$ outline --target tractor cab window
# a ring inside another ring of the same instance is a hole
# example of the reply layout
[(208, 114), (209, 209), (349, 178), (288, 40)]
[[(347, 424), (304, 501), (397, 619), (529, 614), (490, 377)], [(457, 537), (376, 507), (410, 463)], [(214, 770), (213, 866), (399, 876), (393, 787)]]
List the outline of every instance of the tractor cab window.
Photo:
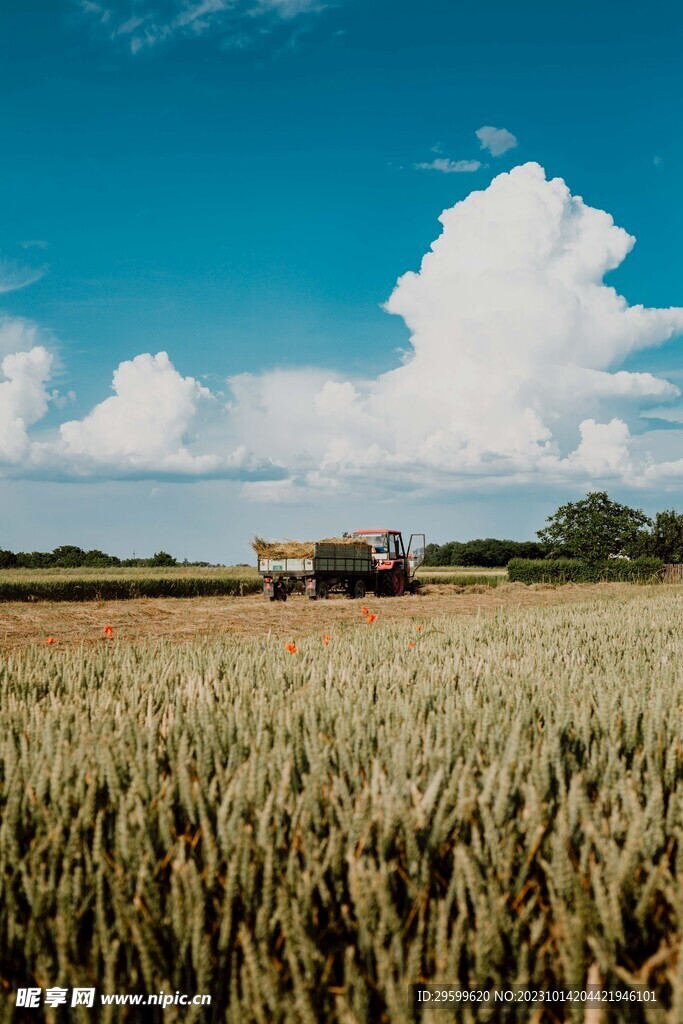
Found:
[(401, 558), (400, 540), (398, 535), (395, 535), (391, 538), (392, 542), (392, 557), (396, 559)]
[(371, 535), (369, 534), (362, 537), (367, 543), (371, 545), (375, 554), (389, 555), (388, 538), (386, 534), (381, 534)]

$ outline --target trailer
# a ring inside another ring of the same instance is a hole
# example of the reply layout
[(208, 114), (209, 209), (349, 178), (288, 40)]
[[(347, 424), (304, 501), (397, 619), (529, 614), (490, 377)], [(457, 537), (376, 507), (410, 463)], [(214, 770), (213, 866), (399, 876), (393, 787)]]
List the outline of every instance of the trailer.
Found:
[(373, 592), (376, 597), (395, 596), (416, 592), (419, 586), (414, 574), (424, 558), (425, 534), (412, 534), (406, 552), (401, 531), (386, 529), (362, 529), (343, 537), (307, 543), (293, 542), (265, 542), (257, 539), (254, 545), (259, 557), (258, 567), (263, 579), (265, 596), (272, 600), (285, 600), (295, 589), (302, 589), (310, 599), (327, 599), (333, 592), (344, 593), (350, 598), (363, 599), (368, 592)]

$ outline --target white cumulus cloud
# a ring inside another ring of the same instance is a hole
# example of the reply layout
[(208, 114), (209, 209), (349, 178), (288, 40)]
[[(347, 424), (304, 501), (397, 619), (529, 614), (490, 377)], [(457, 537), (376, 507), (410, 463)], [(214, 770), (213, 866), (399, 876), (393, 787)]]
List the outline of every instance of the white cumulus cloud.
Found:
[(0, 364), (0, 462), (19, 464), (28, 454), (31, 447), (27, 428), (43, 418), (47, 411), (49, 397), (45, 386), (51, 375), (52, 355), (42, 346), (35, 346), (26, 351), (18, 351), (4, 356)]
[(656, 455), (658, 431), (643, 432), (644, 416), (665, 413), (673, 423), (683, 420), (679, 388), (655, 373), (624, 370), (625, 359), (665, 342), (683, 331), (683, 309), (631, 306), (603, 277), (626, 258), (635, 240), (605, 212), (586, 205), (559, 177), (548, 181), (541, 166), (531, 163), (513, 168), (440, 215), (442, 229), (417, 269), (400, 277), (384, 308), (404, 321), (411, 339), (400, 365), (376, 378), (353, 378), (313, 367), (229, 376), (230, 401), (218, 397), (192, 377), (182, 376), (165, 353), (140, 355), (121, 364), (113, 375), (113, 392), (81, 419), (64, 422), (51, 439), (30, 440), (30, 427), (44, 415), (50, 364), (26, 326), (7, 325), (17, 342), (17, 355), (4, 355), (1, 389), (0, 458), (13, 473), (49, 474), (75, 477), (226, 477), (244, 480), (244, 493), (255, 500), (301, 501), (356, 492), (370, 498), (397, 492), (431, 496), (461, 489), (488, 489), (532, 482), (586, 484), (618, 480), (634, 485), (659, 486), (683, 478), (683, 446), (678, 459), (675, 436)]
[(579, 473), (589, 480), (620, 473), (632, 482), (640, 471), (629, 457), (630, 429), (644, 401), (678, 399), (678, 388), (651, 373), (631, 373), (617, 367), (631, 354), (662, 343), (683, 329), (683, 310), (634, 307), (602, 280), (606, 272), (621, 264), (635, 242), (608, 214), (587, 205), (559, 179), (548, 180), (538, 164), (525, 164), (495, 178), (486, 191), (474, 192), (441, 215), (443, 230), (421, 262), (421, 270), (401, 276), (385, 308), (403, 318), (410, 332), (411, 349), (404, 364), (374, 380), (326, 381), (321, 387), (317, 376), (306, 370), (298, 374), (296, 424), (291, 431), (275, 425), (283, 422), (278, 373), (250, 378), (248, 390), (238, 386), (236, 402), (241, 424), (248, 427), (256, 449), (278, 430), (277, 453), (299, 484), (317, 488), (324, 479), (333, 490), (361, 480), (371, 491), (408, 487), (417, 492), (432, 493), (465, 486), (540, 479), (573, 480)]
[(482, 126), (475, 133), (480, 142), (481, 148), (487, 150), (492, 156), (496, 157), (501, 155), (518, 145), (518, 140), (511, 132), (504, 128), (498, 128), (491, 126)]

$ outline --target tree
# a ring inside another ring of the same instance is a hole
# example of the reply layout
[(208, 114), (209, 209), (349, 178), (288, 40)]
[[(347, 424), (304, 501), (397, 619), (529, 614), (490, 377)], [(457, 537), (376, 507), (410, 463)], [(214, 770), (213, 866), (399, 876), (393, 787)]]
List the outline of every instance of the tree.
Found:
[(165, 567), (170, 566), (175, 566), (177, 563), (176, 559), (168, 553), (163, 551), (159, 551), (146, 561), (149, 566), (161, 566)]
[(651, 553), (660, 558), (666, 563), (683, 564), (683, 514), (672, 509), (657, 513), (655, 519), (651, 537), (650, 546)]
[(436, 566), (441, 565), (440, 556), (441, 546), (434, 543), (426, 544), (424, 562), (424, 566)]
[(49, 557), (51, 564), (57, 567), (64, 567), (69, 568), (82, 566), (85, 552), (82, 548), (72, 545), (65, 545), (55, 548)]
[(540, 541), (549, 547), (549, 554), (582, 558), (589, 562), (601, 561), (613, 556), (634, 556), (641, 553), (648, 539), (648, 527), (652, 527), (652, 522), (642, 510), (637, 510), (610, 500), (606, 492), (592, 492), (580, 501), (560, 506), (553, 515), (547, 518), (548, 526), (536, 533)]

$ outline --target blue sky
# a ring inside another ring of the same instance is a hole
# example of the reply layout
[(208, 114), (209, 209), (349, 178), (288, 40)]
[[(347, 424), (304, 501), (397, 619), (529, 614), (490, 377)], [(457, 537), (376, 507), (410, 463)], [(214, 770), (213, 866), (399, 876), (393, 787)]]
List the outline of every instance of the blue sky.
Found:
[[(31, 321), (52, 357), (46, 411), (28, 424), (31, 443), (49, 444), (64, 421), (83, 422), (110, 394), (115, 368), (141, 354), (166, 352), (177, 375), (211, 391), (214, 402), (234, 401), (226, 377), (311, 370), (311, 381), (371, 381), (396, 368), (411, 342), (403, 311), (392, 317), (383, 308), (402, 273), (415, 270), (441, 230), (438, 215), (513, 167), (533, 160), (638, 239), (633, 251), (605, 279), (632, 303), (662, 309), (683, 304), (680, 110), (682, 14), (674, 4), (581, 3), (559, 10), (542, 3), (465, 5), (437, 2), (239, 3), (223, 10), (220, 2), (6, 2), (0, 15), (0, 127), (5, 155), (0, 184), (0, 307), (8, 321)], [(227, 470), (197, 463), (189, 474), (158, 453), (121, 470), (132, 448), (72, 468), (96, 433), (82, 428), (68, 452), (14, 455), (0, 483), (0, 546), (40, 548), (67, 541), (127, 552), (163, 546), (190, 557), (246, 560), (249, 533), (301, 535), (389, 519), (407, 530), (425, 528), (438, 541), (482, 533), (530, 537), (559, 501), (598, 485), (651, 511), (677, 503), (678, 477), (672, 469), (644, 480), (636, 467), (584, 465), (582, 474), (535, 466), (483, 483), (442, 485), (431, 471), (419, 483), (419, 453), (411, 452), (411, 475), (384, 487), (366, 486), (357, 457), (344, 454), (348, 485), (327, 497), (322, 481), (297, 468), (296, 436), (277, 458), (268, 451), (268, 433), (285, 429), (286, 411), (271, 409), (253, 451), (248, 415), (242, 430), (180, 424), (177, 443), (233, 460)], [(644, 462), (681, 459), (679, 420), (625, 413), (616, 399), (603, 417), (597, 403), (580, 415), (599, 424), (624, 419)], [(600, 371), (649, 373), (683, 387), (680, 329), (602, 361)], [(507, 129), (518, 144), (496, 157), (474, 135), (484, 125)], [(286, 491), (269, 490), (267, 464), (302, 482)], [(474, 172), (417, 169), (434, 161), (480, 161)], [(577, 421), (556, 435), (565, 459), (581, 438)], [(397, 427), (395, 445), (378, 440), (381, 451), (408, 458)], [(662, 450), (637, 439), (646, 427)], [(652, 389), (640, 405), (662, 408)], [(439, 377), (437, 341), (430, 364)], [(410, 423), (410, 397), (400, 415)], [(439, 423), (422, 438), (444, 433)]]

